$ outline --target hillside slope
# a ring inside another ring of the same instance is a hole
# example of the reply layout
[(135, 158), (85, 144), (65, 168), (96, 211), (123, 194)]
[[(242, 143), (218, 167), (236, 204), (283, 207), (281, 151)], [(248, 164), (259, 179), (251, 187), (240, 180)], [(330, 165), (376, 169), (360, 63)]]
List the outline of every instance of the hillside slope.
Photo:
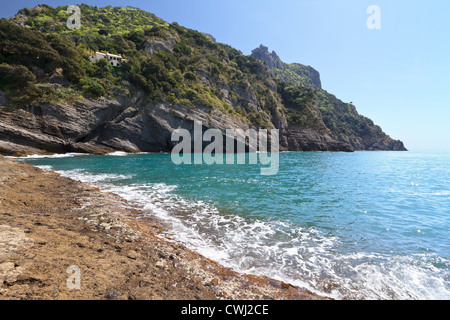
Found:
[[(81, 30), (69, 30), (66, 25), (68, 15), (66, 6), (54, 8), (43, 4), (32, 9), (22, 9), (13, 18), (0, 20), (0, 153), (8, 155), (71, 152), (105, 153), (113, 151), (142, 152), (170, 151), (174, 146), (170, 139), (173, 131), (178, 128), (193, 129), (193, 121), (202, 121), (204, 127), (221, 129), (276, 128), (281, 130), (280, 142), (282, 150), (303, 151), (405, 150), (403, 143), (392, 139), (371, 121), (359, 115), (354, 106), (342, 102), (321, 88), (319, 73), (312, 68), (298, 64), (286, 65), (278, 59), (273, 66), (260, 56), (247, 56), (227, 45), (215, 42), (211, 36), (166, 22), (150, 13), (134, 8), (111, 7), (97, 8), (81, 4), (82, 19)], [(88, 57), (97, 51), (120, 54), (129, 61), (115, 69), (103, 60), (96, 64), (89, 61)]]
[(271, 54), (266, 46), (261, 46), (252, 51), (252, 56), (266, 63), (271, 70), (278, 86), (278, 91), (281, 95), (290, 128), (299, 128), (312, 127), (319, 132), (325, 132), (331, 135), (333, 139), (349, 144), (354, 150), (405, 150), (403, 143), (392, 139), (368, 118), (359, 114), (353, 104), (345, 103), (323, 89), (321, 83), (319, 72), (310, 66), (305, 66), (297, 63), (287, 64), (283, 62), (273, 50)]

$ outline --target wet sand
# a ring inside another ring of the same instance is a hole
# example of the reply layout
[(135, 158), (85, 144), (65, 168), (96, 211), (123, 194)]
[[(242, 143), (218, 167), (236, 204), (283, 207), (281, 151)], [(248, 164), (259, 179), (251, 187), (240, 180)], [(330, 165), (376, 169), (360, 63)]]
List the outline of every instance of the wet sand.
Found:
[[(109, 299), (168, 300), (220, 300), (224, 299), (257, 300), (280, 300), (323, 299), (307, 290), (268, 278), (242, 274), (223, 267), (175, 242), (167, 240), (163, 235), (166, 226), (162, 222), (152, 218), (143, 218), (142, 213), (117, 195), (105, 193), (87, 184), (62, 177), (55, 173), (39, 169), (30, 165), (0, 157), (0, 299), (88, 300)], [(79, 290), (75, 278), (77, 274), (67, 272), (69, 267), (79, 270)]]

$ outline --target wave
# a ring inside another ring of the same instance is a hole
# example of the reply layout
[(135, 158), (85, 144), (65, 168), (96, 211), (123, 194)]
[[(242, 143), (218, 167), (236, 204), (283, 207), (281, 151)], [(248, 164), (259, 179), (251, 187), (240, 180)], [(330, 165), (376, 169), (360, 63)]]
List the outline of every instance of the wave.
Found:
[[(106, 154), (109, 156), (120, 156), (137, 155), (142, 155), (155, 154), (155, 152), (145, 152), (129, 153), (121, 151), (117, 151)], [(161, 151), (160, 154), (161, 154), (165, 153)]]
[[(60, 176), (71, 178), (75, 180), (87, 183), (91, 183), (93, 184), (103, 182), (108, 182), (131, 179), (135, 176), (133, 175), (107, 174), (93, 174), (85, 172), (83, 169), (74, 169), (72, 170), (66, 170), (54, 171), (62, 175)], [(52, 166), (42, 165), (36, 166), (45, 170), (52, 170)]]
[(117, 152), (113, 152), (106, 154), (109, 156), (126, 156), (130, 154), (125, 152), (119, 151), (115, 151)]
[(82, 153), (66, 153), (65, 154), (61, 154), (41, 155), (29, 155), (21, 157), (18, 157), (8, 156), (4, 158), (19, 159), (24, 159), (28, 160), (35, 159), (45, 159), (50, 158), (48, 159), (55, 158), (64, 158), (82, 156), (86, 156), (90, 154)]

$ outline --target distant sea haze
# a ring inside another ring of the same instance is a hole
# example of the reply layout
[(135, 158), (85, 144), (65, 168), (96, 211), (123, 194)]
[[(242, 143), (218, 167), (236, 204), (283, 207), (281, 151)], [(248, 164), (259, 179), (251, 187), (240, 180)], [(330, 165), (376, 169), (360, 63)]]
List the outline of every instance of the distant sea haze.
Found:
[(260, 165), (174, 165), (169, 154), (150, 154), (130, 155), (119, 153), (107, 156), (77, 155), (28, 158), (24, 161), (97, 186), (103, 190), (116, 193), (139, 206), (150, 216), (154, 215), (167, 221), (170, 226), (167, 235), (206, 256), (238, 271), (275, 278), (336, 299), (450, 299), (450, 153), (382, 152), (357, 152), (353, 153), (280, 153), (278, 174), (271, 176), (260, 175)]

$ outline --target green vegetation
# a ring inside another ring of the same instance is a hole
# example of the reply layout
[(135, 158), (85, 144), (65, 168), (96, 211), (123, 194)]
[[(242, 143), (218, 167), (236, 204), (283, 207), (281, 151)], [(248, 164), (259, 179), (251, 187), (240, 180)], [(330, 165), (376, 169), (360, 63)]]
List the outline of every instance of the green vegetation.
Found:
[[(9, 101), (15, 105), (20, 106), (28, 105), (35, 102), (42, 102), (42, 98), (46, 99), (53, 94), (57, 95), (52, 89), (46, 88), (43, 89), (36, 86), (37, 83), (42, 83), (49, 82), (52, 77), (71, 82), (76, 84), (85, 74), (83, 66), (85, 63), (81, 55), (71, 41), (64, 37), (54, 34), (50, 34), (46, 35), (39, 32), (17, 26), (8, 20), (2, 19), (0, 22), (0, 54), (2, 63), (0, 68), (1, 78), (0, 85), (6, 92)], [(60, 69), (61, 73), (57, 73)]]
[(315, 92), (319, 110), (324, 123), (329, 128), (336, 138), (340, 139), (351, 138), (368, 138), (381, 139), (383, 140), (389, 138), (385, 133), (368, 118), (358, 114), (356, 108), (351, 104), (342, 102), (333, 95), (321, 89), (315, 90)]
[[(313, 76), (314, 70), (310, 67), (305, 66), (297, 63), (293, 63), (291, 64), (283, 64), (283, 68), (279, 69), (274, 69), (273, 71), (274, 75), (277, 80), (294, 86), (301, 87), (320, 87), (320, 81), (319, 83), (315, 80)], [(319, 76), (317, 73), (317, 80)]]
[(296, 63), (290, 64), (283, 64), (283, 68), (273, 69), (273, 73), (278, 85), (278, 91), (282, 98), (286, 109), (286, 113), (288, 120), (291, 124), (314, 129), (319, 132), (330, 131), (337, 140), (348, 140), (348, 138), (366, 138), (385, 139), (389, 138), (384, 132), (369, 119), (363, 116), (359, 115), (356, 109), (353, 105), (343, 102), (331, 94), (321, 88), (319, 74), (313, 68)]
[(287, 110), (286, 112), (289, 123), (302, 127), (307, 127), (315, 130), (319, 132), (326, 132), (327, 128), (316, 109), (315, 90), (308, 87), (303, 87), (286, 84), (287, 83), (278, 82), (279, 91)]
[[(368, 119), (359, 115), (353, 106), (345, 103), (320, 88), (319, 74), (313, 69), (299, 64), (285, 64), (282, 69), (269, 70), (264, 63), (229, 46), (210, 40), (206, 34), (182, 27), (176, 23), (170, 24), (152, 14), (135, 8), (109, 7), (99, 8), (80, 4), (82, 18), (80, 30), (69, 30), (66, 25), (68, 17), (67, 6), (53, 8), (45, 4), (32, 9), (22, 9), (13, 19), (0, 19), (0, 89), (6, 93), (10, 107), (25, 108), (43, 103), (73, 103), (82, 99), (98, 99), (143, 92), (148, 102), (165, 102), (173, 106), (182, 105), (192, 108), (202, 107), (232, 115), (259, 127), (270, 128), (274, 113), (285, 114), (290, 125), (313, 129), (322, 132), (330, 132), (337, 138), (369, 136), (385, 138), (385, 134)], [(120, 54), (128, 60), (117, 67), (111, 67), (105, 59), (93, 64), (87, 59), (97, 51)]]
[[(95, 99), (138, 91), (144, 91), (149, 101), (158, 102), (168, 102), (174, 105), (185, 105), (192, 108), (200, 106), (231, 114), (251, 122), (256, 126), (268, 127), (271, 111), (280, 103), (275, 91), (268, 88), (268, 81), (273, 81), (260, 61), (246, 56), (229, 46), (212, 41), (202, 33), (182, 27), (175, 23), (169, 24), (150, 13), (134, 8), (94, 7), (81, 4), (82, 21), (80, 30), (69, 30), (66, 25), (68, 16), (67, 6), (53, 8), (44, 4), (32, 9), (23, 9), (14, 17), (9, 20), (1, 19), (0, 24), (0, 62), (6, 63), (5, 68), (25, 67), (37, 79), (16, 80), (32, 90), (29, 94), (11, 86), (2, 88), (6, 91), (8, 99), (19, 108), (48, 101), (60, 101), (65, 98), (71, 101), (82, 98)], [(88, 57), (97, 51), (120, 54), (129, 61), (117, 68), (111, 67), (103, 60), (96, 64), (89, 62)], [(67, 94), (60, 95), (60, 90), (50, 86), (44, 87), (35, 85), (56, 83), (63, 83)], [(161, 48), (152, 52), (148, 49), (156, 42), (169, 44), (168, 48)], [(258, 99), (256, 105), (248, 100), (255, 95)], [(229, 98), (225, 99), (223, 89), (229, 92)]]
[(388, 137), (379, 127), (374, 124), (372, 120), (359, 114), (354, 106), (350, 104), (342, 102), (333, 95), (322, 89), (309, 86), (297, 86), (278, 81), (278, 89), (284, 103), (288, 120), (291, 124), (314, 129), (319, 132), (330, 131), (336, 139), (343, 140), (350, 138), (366, 138), (387, 139)]
[[(79, 36), (89, 35), (93, 37), (109, 35), (122, 35), (127, 33), (131, 30), (138, 32), (156, 26), (167, 26), (168, 23), (148, 12), (132, 7), (114, 7), (108, 6), (101, 8), (94, 7), (84, 4), (79, 5), (82, 16), (81, 30), (69, 30), (66, 26), (67, 17), (71, 16), (67, 13), (67, 6), (62, 6), (54, 8), (44, 4), (31, 9), (26, 8), (19, 11), (11, 20), (18, 24), (22, 24), (31, 29), (40, 31), (44, 33), (55, 33), (63, 35), (67, 35), (75, 39)], [(99, 37), (100, 41), (105, 39)]]

